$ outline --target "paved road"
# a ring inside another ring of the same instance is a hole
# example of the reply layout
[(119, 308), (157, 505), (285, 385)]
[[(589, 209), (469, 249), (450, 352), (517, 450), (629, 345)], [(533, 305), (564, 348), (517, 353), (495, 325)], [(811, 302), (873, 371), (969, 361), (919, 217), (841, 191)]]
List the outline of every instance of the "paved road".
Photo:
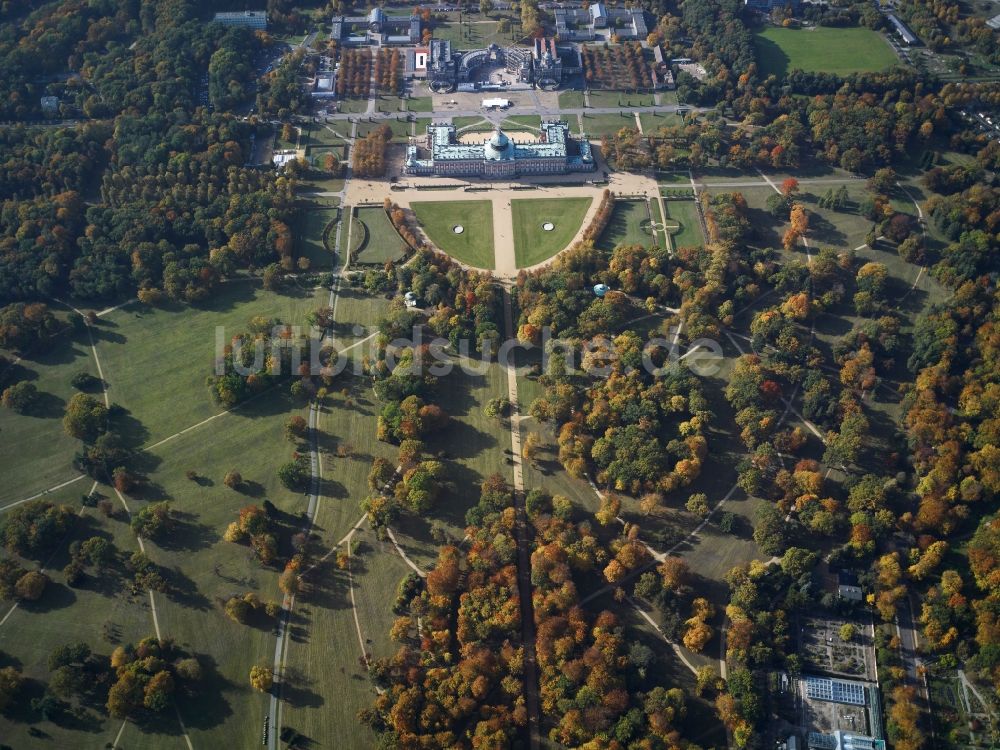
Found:
[[(419, 118), (433, 115), (444, 118), (465, 117), (482, 117), (486, 119), (504, 119), (518, 115), (539, 115), (543, 116), (568, 115), (582, 115), (585, 122), (588, 115), (623, 115), (623, 124), (634, 124), (634, 114), (653, 113), (661, 114), (694, 111), (701, 112), (710, 111), (710, 108), (693, 108), (688, 105), (670, 105), (640, 106), (571, 108), (532, 106), (533, 105), (515, 106), (500, 112), (487, 112), (480, 108), (463, 109), (455, 108), (441, 108), (432, 112), (375, 111), (368, 114), (347, 113), (341, 112), (315, 117), (321, 121), (363, 120), (368, 119), (375, 121), (403, 118), (409, 115)], [(299, 115), (299, 120), (310, 119), (310, 116)]]

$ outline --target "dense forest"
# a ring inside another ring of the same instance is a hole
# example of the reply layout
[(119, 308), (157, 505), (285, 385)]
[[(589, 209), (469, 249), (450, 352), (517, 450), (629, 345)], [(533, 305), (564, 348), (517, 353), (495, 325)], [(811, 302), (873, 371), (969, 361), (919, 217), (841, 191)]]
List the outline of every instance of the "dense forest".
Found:
[[(260, 268), (274, 262), (293, 268), (289, 221), (293, 212), (293, 184), (287, 178), (245, 168), (254, 127), (223, 111), (252, 96), (250, 59), (265, 40), (247, 31), (203, 23), (204, 7), (188, 2), (101, 3), (68, 1), (44, 6), (2, 27), (0, 53), (5, 63), (3, 117), (28, 121), (40, 115), (36, 108), (41, 94), (58, 95), (64, 115), (87, 118), (80, 127), (10, 127), (0, 132), (5, 156), (0, 182), (0, 304), (68, 293), (82, 300), (107, 301), (139, 293), (147, 302), (166, 297), (198, 301), (221, 279), (240, 268)], [(205, 71), (212, 110), (200, 104), (197, 94)]]

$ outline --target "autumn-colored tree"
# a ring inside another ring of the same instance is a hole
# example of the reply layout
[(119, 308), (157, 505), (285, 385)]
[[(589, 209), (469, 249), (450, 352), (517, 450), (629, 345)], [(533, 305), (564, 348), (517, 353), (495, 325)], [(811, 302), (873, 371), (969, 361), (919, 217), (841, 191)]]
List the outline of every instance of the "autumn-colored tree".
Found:
[(256, 665), (250, 668), (249, 679), (251, 687), (261, 692), (270, 692), (273, 684), (273, 671), (269, 666)]

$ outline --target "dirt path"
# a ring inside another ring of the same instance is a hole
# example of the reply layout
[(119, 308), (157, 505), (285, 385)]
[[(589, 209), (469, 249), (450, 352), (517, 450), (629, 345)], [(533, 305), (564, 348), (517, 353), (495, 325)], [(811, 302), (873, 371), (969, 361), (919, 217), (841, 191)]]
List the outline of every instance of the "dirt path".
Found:
[[(525, 506), (520, 428), (520, 415), (515, 364), (509, 351), (504, 362), (507, 379), (510, 408), (510, 425), (513, 465), (513, 476), (518, 556), (518, 584), (522, 630), (522, 646), (524, 650), (524, 687), (528, 720), (529, 744), (532, 750), (539, 750), (541, 738), (538, 686), (535, 621), (533, 610), (531, 575), (531, 551), (529, 545), (529, 526)], [(503, 288), (505, 329), (507, 338), (512, 340), (514, 331), (510, 290)]]

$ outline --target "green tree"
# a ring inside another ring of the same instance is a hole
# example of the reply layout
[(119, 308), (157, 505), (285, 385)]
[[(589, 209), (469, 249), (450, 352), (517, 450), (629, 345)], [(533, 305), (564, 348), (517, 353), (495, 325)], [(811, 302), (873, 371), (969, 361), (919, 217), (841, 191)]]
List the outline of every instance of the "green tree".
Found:
[(63, 425), (66, 433), (72, 437), (91, 442), (107, 428), (108, 412), (107, 407), (92, 396), (82, 393), (73, 394), (67, 406), (63, 420)]
[(31, 383), (27, 381), (22, 381), (6, 388), (3, 392), (0, 401), (4, 407), (22, 413), (27, 412), (36, 401), (38, 397), (38, 392), (36, 387)]
[(21, 673), (12, 666), (0, 668), (0, 711), (3, 711), (9, 705), (16, 695), (21, 685), (22, 679)]

